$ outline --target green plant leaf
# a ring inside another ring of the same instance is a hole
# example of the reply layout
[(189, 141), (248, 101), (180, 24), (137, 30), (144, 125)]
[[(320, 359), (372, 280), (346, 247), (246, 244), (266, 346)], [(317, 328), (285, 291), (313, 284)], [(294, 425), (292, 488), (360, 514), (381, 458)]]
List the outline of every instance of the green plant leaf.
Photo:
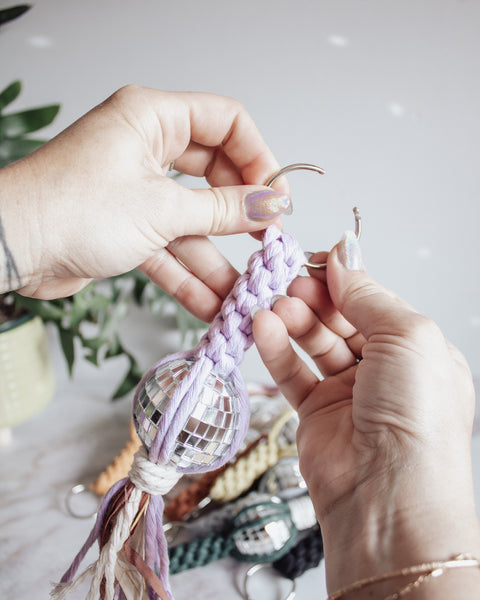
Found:
[(99, 367), (98, 352), (93, 350), (84, 355), (84, 358), (89, 362), (93, 364), (94, 366)]
[(121, 355), (125, 353), (125, 351), (118, 336), (116, 334), (109, 344), (104, 358), (112, 358)]
[(110, 290), (111, 296), (111, 304), (116, 304), (120, 298), (123, 294), (123, 289), (121, 285), (118, 285), (118, 282), (115, 280), (110, 282), (111, 284)]
[(17, 5), (0, 10), (0, 25), (2, 25), (9, 21), (13, 20), (17, 18), (26, 12), (31, 8), (32, 5), (24, 4), (22, 5)]
[(21, 91), (22, 85), (20, 79), (12, 83), (5, 88), (0, 94), (0, 112), (8, 105), (16, 99), (19, 95)]
[(72, 303), (71, 310), (69, 316), (69, 324), (70, 328), (77, 328), (82, 321), (86, 319), (88, 313), (89, 307), (84, 295), (85, 289), (72, 296)]
[(22, 306), (31, 313), (40, 317), (47, 322), (61, 322), (64, 316), (64, 310), (53, 301), (48, 301), (25, 297), (15, 293), (15, 302), (18, 306)]
[(56, 116), (61, 106), (57, 104), (36, 108), (1, 116), (0, 121), (0, 136), (5, 137), (18, 137), (38, 130), (50, 124)]
[(148, 277), (147, 280), (142, 280), (139, 278), (135, 278), (134, 285), (132, 292), (133, 297), (136, 304), (140, 306), (142, 304), (143, 296), (145, 290), (149, 282)]
[(120, 324), (125, 318), (128, 311), (128, 303), (125, 299), (117, 303), (108, 314), (106, 314), (100, 329), (99, 336), (104, 342), (108, 342), (116, 333)]
[(134, 389), (138, 384), (141, 379), (143, 374), (136, 360), (131, 354), (127, 354), (130, 364), (128, 371), (124, 378), (113, 394), (112, 399), (115, 400), (120, 398), (124, 396)]
[(83, 348), (85, 348), (91, 352), (89, 353), (98, 353), (103, 344), (102, 340), (98, 338), (86, 338), (79, 332), (78, 336), (81, 342)]
[(70, 322), (70, 327), (74, 328), (78, 328), (83, 321), (98, 323), (103, 312), (107, 311), (111, 303), (109, 298), (96, 290), (95, 281), (85, 288), (81, 290), (71, 297), (71, 311), (69, 316)]
[(36, 140), (25, 138), (4, 138), (0, 140), (0, 160), (5, 161), (7, 165), (11, 162), (18, 160), (29, 154), (40, 147), (45, 143), (43, 140)]
[(59, 326), (58, 329), (60, 340), (61, 346), (67, 363), (68, 371), (69, 375), (72, 376), (75, 357), (74, 342), (75, 334), (70, 330)]

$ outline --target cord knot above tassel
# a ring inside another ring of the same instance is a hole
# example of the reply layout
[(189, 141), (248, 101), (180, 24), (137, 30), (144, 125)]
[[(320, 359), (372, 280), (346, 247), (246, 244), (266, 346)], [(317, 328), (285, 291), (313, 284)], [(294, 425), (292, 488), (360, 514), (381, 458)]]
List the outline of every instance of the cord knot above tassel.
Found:
[(146, 449), (142, 446), (135, 454), (129, 477), (136, 488), (153, 496), (164, 495), (168, 493), (175, 485), (181, 477), (182, 473), (177, 471), (175, 466), (170, 464), (157, 464), (149, 461)]

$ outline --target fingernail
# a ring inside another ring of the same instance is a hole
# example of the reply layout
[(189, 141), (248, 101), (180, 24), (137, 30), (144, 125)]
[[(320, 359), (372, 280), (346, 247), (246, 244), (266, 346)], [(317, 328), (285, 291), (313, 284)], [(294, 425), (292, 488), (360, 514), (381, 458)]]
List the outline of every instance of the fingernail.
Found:
[(258, 305), (254, 305), (251, 309), (250, 314), (253, 321), (255, 314), (261, 310), (262, 310), (262, 307)]
[(292, 203), (289, 195), (269, 189), (258, 192), (253, 192), (245, 196), (243, 200), (243, 208), (245, 216), (250, 220), (261, 221), (271, 219), (282, 214), (292, 214)]
[(360, 246), (356, 235), (351, 231), (346, 231), (341, 240), (338, 249), (338, 256), (341, 264), (349, 270), (364, 271), (365, 269), (362, 258)]
[(271, 300), (270, 307), (271, 308), (273, 308), (274, 304), (279, 300), (283, 298), (284, 298), (288, 297), (284, 295), (274, 295)]

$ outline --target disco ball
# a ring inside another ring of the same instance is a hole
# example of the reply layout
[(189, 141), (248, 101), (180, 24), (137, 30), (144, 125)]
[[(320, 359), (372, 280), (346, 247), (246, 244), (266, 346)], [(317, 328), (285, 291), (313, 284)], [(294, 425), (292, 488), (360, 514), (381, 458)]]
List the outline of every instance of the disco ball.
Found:
[(290, 510), (287, 504), (278, 498), (265, 494), (251, 494), (245, 498), (245, 503), (239, 505), (239, 511), (233, 521), (233, 540), (235, 545), (234, 554), (239, 559), (249, 561), (271, 561), (276, 560), (285, 554), (295, 542), (297, 530), (292, 520)]
[[(192, 412), (187, 418), (177, 439), (169, 464), (194, 471), (196, 467), (214, 466), (215, 462), (222, 456), (230, 445), (239, 425), (240, 401), (239, 396), (230, 378), (210, 373), (199, 393), (198, 400)], [(148, 377), (136, 398), (133, 414), (133, 419), (138, 435), (148, 451), (151, 447), (160, 423), (175, 390), (189, 372), (194, 361), (190, 359), (175, 359), (159, 367)]]

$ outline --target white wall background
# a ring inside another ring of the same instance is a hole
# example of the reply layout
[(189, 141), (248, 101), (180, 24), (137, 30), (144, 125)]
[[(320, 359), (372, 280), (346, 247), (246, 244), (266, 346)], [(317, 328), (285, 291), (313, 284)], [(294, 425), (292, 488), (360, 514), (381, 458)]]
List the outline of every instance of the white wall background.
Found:
[[(0, 85), (21, 77), (25, 89), (17, 108), (58, 101), (63, 109), (47, 135), (55, 134), (123, 84), (134, 83), (169, 90), (203, 90), (234, 96), (247, 106), (281, 164), (302, 161), (318, 163), (328, 171), (323, 180), (308, 172), (291, 175), (295, 211), (285, 227), (295, 233), (307, 250), (329, 249), (353, 223), (351, 208), (357, 203), (364, 219), (363, 252), (369, 271), (439, 323), (449, 338), (465, 353), (475, 374), (480, 374), (480, 234), (480, 179), (477, 166), (480, 156), (480, 3), (473, 0), (316, 0), (237, 2), (209, 0), (38, 0), (28, 14), (3, 28), (0, 34)], [(238, 268), (242, 268), (256, 243), (244, 236), (218, 242)], [(248, 368), (263, 374), (253, 353)], [(0, 0), (0, 7), (11, 3)]]

